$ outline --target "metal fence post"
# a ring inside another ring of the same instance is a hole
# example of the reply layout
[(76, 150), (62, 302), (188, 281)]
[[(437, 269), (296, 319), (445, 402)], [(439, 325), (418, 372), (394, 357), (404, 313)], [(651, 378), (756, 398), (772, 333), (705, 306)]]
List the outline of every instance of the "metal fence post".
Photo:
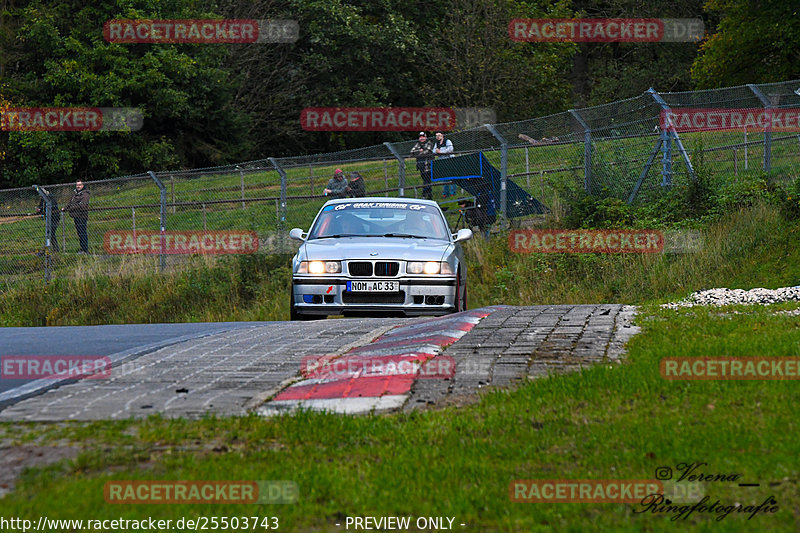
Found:
[(165, 263), (166, 259), (165, 254), (166, 250), (165, 249), (166, 241), (165, 243), (166, 221), (166, 198), (167, 194), (165, 186), (152, 170), (147, 172), (159, 188), (160, 192), (160, 231), (161, 241), (160, 245), (161, 251), (159, 261), (160, 270), (163, 271), (165, 267)]
[(772, 104), (769, 100), (757, 86), (753, 84), (747, 84), (747, 86), (759, 99), (761, 101), (768, 119), (769, 123), (765, 125), (764, 138), (764, 145), (763, 168), (766, 172), (771, 172), (771, 144), (772, 108)]
[(392, 143), (388, 142), (383, 143), (398, 161), (398, 180), (399, 196), (404, 198), (405, 176), (405, 159), (395, 148)]
[(245, 207), (245, 189), (244, 178), (243, 169), (238, 165), (237, 164), (235, 168), (239, 170), (240, 176), (241, 192), (242, 208), (244, 211)]
[(591, 134), (591, 130), (588, 124), (582, 117), (577, 110), (573, 109), (568, 110), (573, 116), (577, 120), (584, 130), (584, 188), (587, 194), (591, 194), (591, 167), (592, 155)]
[(174, 215), (176, 212), (175, 200), (174, 179), (173, 175), (170, 175), (171, 191), (171, 195), (172, 211)]
[(49, 193), (44, 189), (36, 185), (32, 186), (44, 201), (45, 205), (45, 248), (44, 252), (45, 258), (45, 283), (49, 282), (51, 277), (51, 243), (52, 237), (51, 233), (52, 205), (52, 199)]
[(284, 234), (287, 211), (287, 176), (285, 172), (274, 157), (267, 158), (278, 173), (281, 179), (280, 198), (280, 216), (277, 223), (278, 239), (279, 252), (283, 252), (285, 247), (284, 244)]
[(661, 106), (665, 116), (667, 117), (667, 135), (662, 143), (662, 148), (664, 151), (664, 166), (662, 172), (662, 185), (671, 185), (671, 176), (672, 172), (671, 165), (672, 154), (671, 149), (671, 141), (674, 141), (680, 152), (693, 181), (696, 177), (692, 163), (673, 125), (670, 117), (671, 113), (671, 109), (656, 90), (652, 87), (646, 92), (651, 95), (656, 102)]
[(507, 185), (508, 163), (508, 144), (504, 137), (503, 138), (493, 125), (489, 124), (483, 124), (487, 129), (501, 144), (501, 178), (500, 201), (500, 214), (502, 219), (507, 219)]

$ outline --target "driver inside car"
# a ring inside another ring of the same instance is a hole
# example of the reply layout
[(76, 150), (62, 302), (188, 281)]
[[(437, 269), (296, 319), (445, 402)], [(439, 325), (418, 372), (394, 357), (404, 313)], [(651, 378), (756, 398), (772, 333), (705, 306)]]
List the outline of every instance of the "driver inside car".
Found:
[(341, 234), (346, 235), (357, 235), (361, 234), (363, 229), (361, 225), (357, 220), (350, 216), (343, 216), (341, 220), (339, 225), (341, 229)]
[(404, 230), (407, 234), (422, 236), (429, 236), (430, 232), (430, 225), (425, 220), (421, 214), (417, 213), (408, 213), (404, 222)]

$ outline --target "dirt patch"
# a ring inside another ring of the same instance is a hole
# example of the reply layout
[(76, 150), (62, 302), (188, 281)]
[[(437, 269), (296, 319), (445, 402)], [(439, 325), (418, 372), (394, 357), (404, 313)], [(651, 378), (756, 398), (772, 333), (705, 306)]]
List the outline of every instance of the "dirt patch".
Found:
[(38, 215), (28, 215), (26, 216), (18, 216), (0, 217), (0, 224), (13, 223), (29, 219), (33, 217), (38, 217)]
[(0, 498), (13, 491), (17, 480), (24, 469), (30, 467), (40, 467), (49, 465), (65, 459), (74, 459), (79, 453), (79, 448), (64, 446), (44, 446), (22, 445), (18, 446), (0, 448)]

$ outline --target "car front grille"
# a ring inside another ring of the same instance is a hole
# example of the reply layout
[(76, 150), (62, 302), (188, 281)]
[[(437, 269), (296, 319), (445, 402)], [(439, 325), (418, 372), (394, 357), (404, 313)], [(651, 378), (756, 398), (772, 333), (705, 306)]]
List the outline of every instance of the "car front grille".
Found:
[(350, 275), (355, 276), (373, 276), (373, 266), (371, 262), (349, 262), (348, 267)]
[(376, 262), (374, 269), (375, 276), (396, 276), (399, 271), (399, 262)]
[(362, 293), (358, 292), (355, 293), (346, 291), (342, 293), (342, 300), (344, 304), (405, 304), (405, 292), (403, 291), (390, 293), (372, 292), (374, 293), (366, 292)]
[(397, 276), (399, 272), (399, 262), (378, 261), (374, 263), (365, 261), (352, 261), (347, 263), (350, 276), (363, 277), (377, 276), (384, 277), (390, 277)]

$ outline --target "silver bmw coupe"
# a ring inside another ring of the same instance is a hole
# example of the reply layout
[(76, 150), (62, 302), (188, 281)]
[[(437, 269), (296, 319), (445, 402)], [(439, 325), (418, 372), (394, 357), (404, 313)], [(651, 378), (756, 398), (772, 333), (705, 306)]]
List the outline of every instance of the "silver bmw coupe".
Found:
[(472, 231), (464, 228), (453, 235), (442, 212), (435, 201), (400, 198), (369, 197), (328, 201), (320, 210), (307, 233), (297, 227), (290, 231), (290, 238), (303, 241), (293, 259), (293, 276), (290, 298), (291, 320), (298, 320), (336, 315), (376, 316), (389, 314), (410, 316), (439, 315), (467, 310), (467, 275), (461, 243), (472, 238)]

